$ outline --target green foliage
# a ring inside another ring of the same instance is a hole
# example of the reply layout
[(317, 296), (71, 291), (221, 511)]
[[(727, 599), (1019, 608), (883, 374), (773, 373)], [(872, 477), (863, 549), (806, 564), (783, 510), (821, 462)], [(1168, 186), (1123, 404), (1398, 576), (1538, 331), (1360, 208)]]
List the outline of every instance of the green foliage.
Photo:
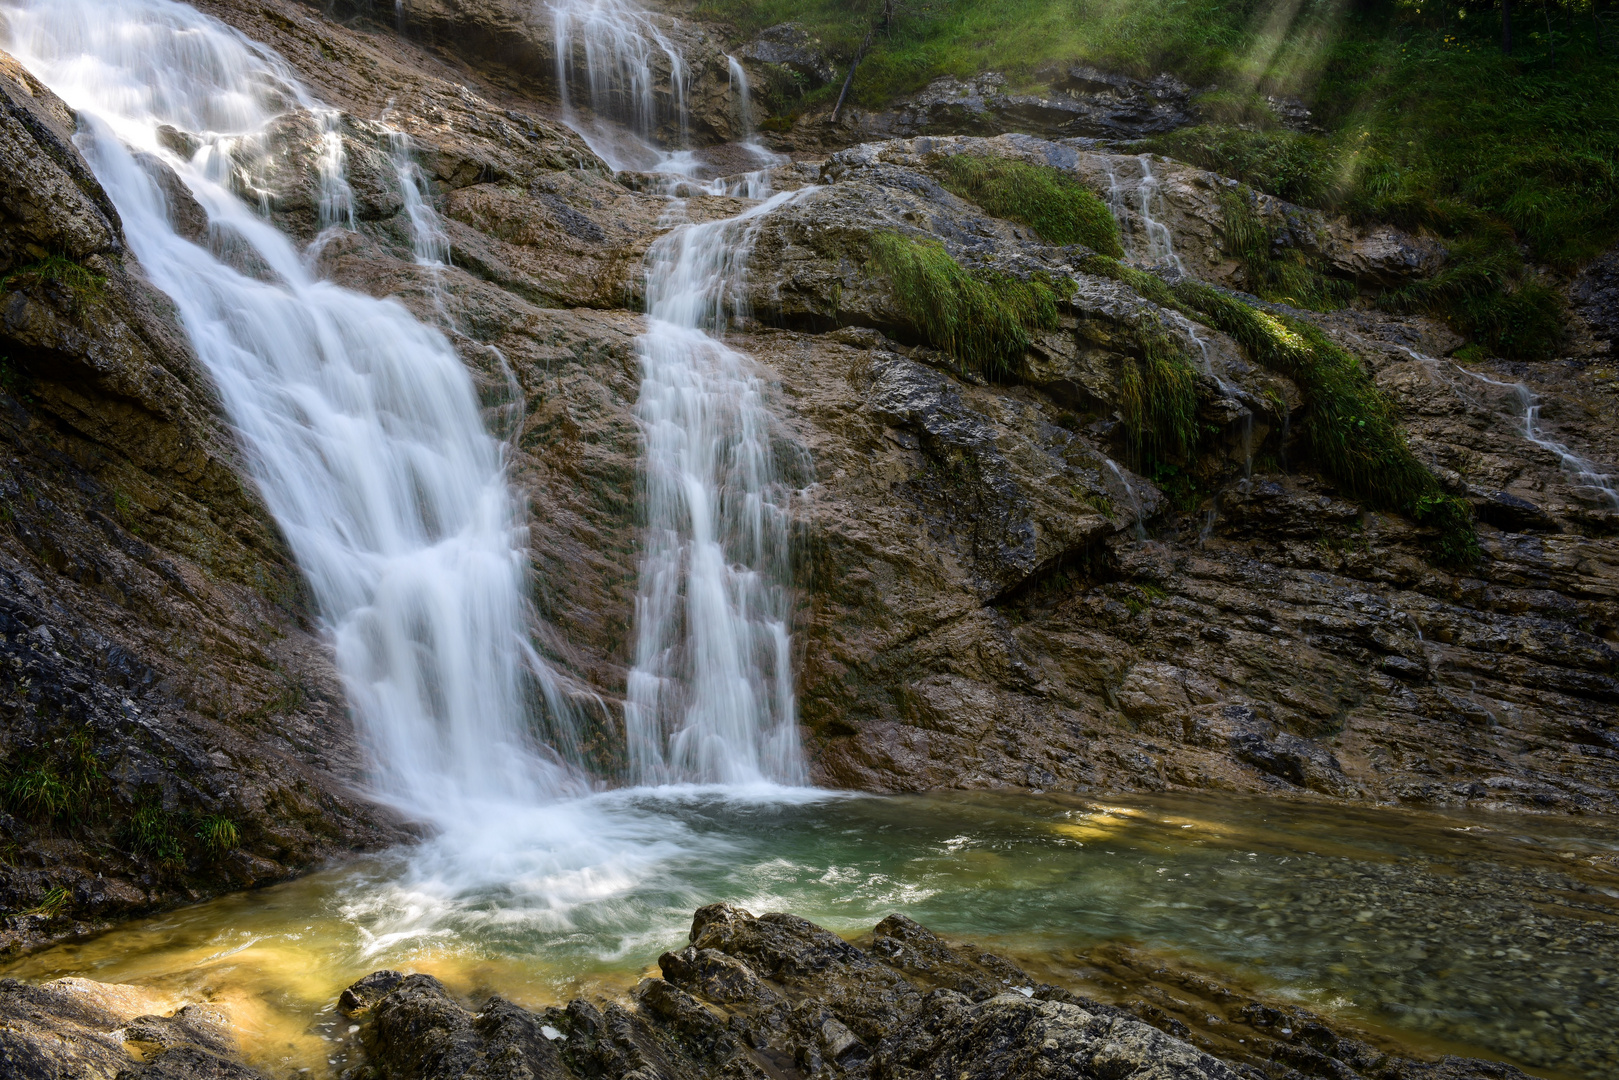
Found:
[(907, 237), (889, 230), (872, 234), (870, 267), (888, 279), (900, 310), (929, 343), (951, 354), (964, 368), (988, 378), (1002, 378), (1027, 350), (1029, 329), (1054, 329), (1058, 316), (1055, 283), (1037, 278), (1026, 282), (1002, 273), (966, 271), (936, 240)]
[(1436, 275), (1379, 297), (1380, 306), (1399, 312), (1429, 312), (1441, 315), (1459, 331), (1495, 354), (1528, 359), (1548, 359), (1563, 338), (1564, 303), (1558, 292), (1536, 279), (1522, 274), (1521, 259), (1508, 238), (1473, 235), (1454, 245), (1447, 263)]
[(979, 205), (990, 214), (1027, 225), (1052, 244), (1067, 245), (1082, 244), (1099, 253), (1116, 257), (1124, 255), (1115, 219), (1106, 204), (1073, 177), (1057, 169), (1014, 160), (959, 154), (946, 158), (941, 167), (943, 185), (957, 195)]
[(1354, 298), (1356, 290), (1352, 282), (1327, 276), (1318, 262), (1295, 247), (1279, 247), (1274, 236), (1253, 210), (1251, 189), (1223, 190), (1220, 197), (1224, 222), (1224, 250), (1242, 264), (1249, 290), (1264, 299), (1318, 311), (1334, 310), (1345, 306)]
[(1138, 468), (1149, 471), (1169, 461), (1182, 460), (1192, 452), (1197, 441), (1196, 417), (1196, 373), (1177, 338), (1160, 324), (1151, 324), (1136, 333), (1138, 355), (1124, 359), (1119, 382), (1120, 411), (1130, 437), (1131, 451)]
[(107, 783), (87, 732), (81, 730), (57, 745), (55, 754), (41, 752), (24, 756), (7, 770), (0, 784), (0, 799), (9, 810), (37, 822), (69, 825), (84, 822), (103, 795)]
[(239, 835), (237, 827), (231, 819), (222, 815), (212, 814), (199, 817), (196, 821), (193, 832), (194, 838), (200, 841), (206, 852), (216, 857), (225, 853), (239, 844)]
[(31, 914), (44, 916), (48, 920), (53, 920), (63, 915), (71, 903), (71, 894), (64, 886), (55, 886), (48, 891), (40, 903), (34, 907), (26, 910), (21, 914)]
[(124, 839), (135, 853), (151, 859), (162, 867), (173, 868), (183, 866), (185, 861), (185, 847), (177, 819), (163, 808), (155, 795), (148, 794), (138, 801), (135, 810), (123, 826)]
[[(1290, 201), (1436, 232), (1450, 247), (1499, 232), (1511, 238), (1512, 264), (1484, 294), (1470, 291), (1463, 300), (1436, 295), (1429, 308), (1497, 353), (1529, 359), (1549, 349), (1542, 329), (1554, 305), (1524, 272), (1523, 244), (1530, 261), (1569, 270), (1619, 241), (1619, 22), (1607, 7), (1608, 28), (1600, 33), (1592, 0), (1548, 0), (1543, 6), (1517, 4), (1513, 56), (1501, 54), (1499, 0), (1460, 0), (1445, 4), (1398, 0), (1348, 4), (1337, 0), (1204, 0), (1124, 4), (1108, 0), (942, 0), (896, 5), (893, 21), (884, 23), (885, 0), (702, 0), (699, 12), (735, 24), (744, 35), (789, 19), (803, 24), (844, 70), (870, 27), (879, 27), (851, 91), (857, 104), (877, 109), (945, 74), (967, 79), (986, 70), (1006, 73), (1012, 91), (1035, 88), (1075, 62), (1146, 78), (1170, 70), (1191, 84), (1219, 86), (1198, 100), (1207, 124), (1154, 137), (1145, 148), (1221, 172)], [(1266, 103), (1274, 95), (1300, 95), (1312, 109), (1317, 131), (1305, 134), (1281, 127)], [(798, 111), (836, 94), (840, 80), (793, 100)]]
[(42, 281), (60, 282), (78, 292), (89, 295), (99, 295), (106, 285), (106, 279), (71, 259), (53, 254), (35, 262), (18, 268), (0, 278), (0, 293), (21, 285), (35, 284)]
[(1434, 556), (1447, 565), (1460, 566), (1477, 560), (1479, 549), (1467, 502), (1444, 494), (1433, 474), (1412, 454), (1385, 398), (1355, 357), (1307, 323), (1250, 306), (1227, 294), (1189, 278), (1171, 286), (1160, 278), (1101, 257), (1092, 257), (1084, 268), (1125, 282), (1150, 299), (1180, 311), (1226, 333), (1239, 342), (1257, 363), (1296, 382), (1306, 399), (1304, 434), (1309, 451), (1318, 468), (1351, 495), (1375, 507), (1395, 510), (1439, 530)]

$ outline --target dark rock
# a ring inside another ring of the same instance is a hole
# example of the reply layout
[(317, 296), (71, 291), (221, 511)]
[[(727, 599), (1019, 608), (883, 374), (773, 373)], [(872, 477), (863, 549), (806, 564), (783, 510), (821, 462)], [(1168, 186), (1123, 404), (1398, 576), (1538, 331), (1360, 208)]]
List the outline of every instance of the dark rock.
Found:
[(1569, 291), (1572, 309), (1585, 321), (1593, 337), (1603, 344), (1608, 353), (1619, 353), (1619, 248), (1614, 248), (1591, 262), (1575, 277)]
[(1509, 531), (1558, 531), (1560, 527), (1556, 519), (1539, 506), (1528, 500), (1503, 491), (1496, 491), (1474, 504), (1479, 519)]
[[(347, 1074), (357, 1080), (458, 1080), (464, 1077), (554, 1080), (852, 1080), (948, 1077), (952, 1080), (1259, 1080), (1293, 1070), (1344, 1080), (1525, 1080), (1515, 1068), (1461, 1059), (1421, 1062), (1391, 1056), (1293, 1006), (1274, 1007), (1150, 960), (1152, 980), (1176, 979), (1201, 1008), (1161, 996), (1165, 1007), (1135, 1001), (1126, 1008), (1103, 1005), (1054, 986), (1039, 986), (1005, 958), (945, 941), (903, 915), (891, 915), (876, 927), (865, 951), (804, 920), (782, 914), (755, 916), (723, 903), (696, 912), (690, 948), (661, 958), (666, 979), (643, 979), (629, 1004), (575, 1002), (537, 1015), (494, 997), (475, 1016), (428, 977), (380, 973), (349, 989), (358, 1001), (389, 985), (362, 1034), (367, 1063)], [(1144, 965), (1142, 955), (1116, 948), (1097, 960), (1123, 976)], [(1229, 1062), (1186, 1041), (1212, 1033), (1236, 1055)]]
[(823, 85), (832, 81), (836, 75), (836, 69), (820, 47), (818, 40), (812, 39), (800, 24), (789, 22), (767, 28), (741, 50), (740, 55), (745, 59), (784, 66), (806, 78), (812, 87)]

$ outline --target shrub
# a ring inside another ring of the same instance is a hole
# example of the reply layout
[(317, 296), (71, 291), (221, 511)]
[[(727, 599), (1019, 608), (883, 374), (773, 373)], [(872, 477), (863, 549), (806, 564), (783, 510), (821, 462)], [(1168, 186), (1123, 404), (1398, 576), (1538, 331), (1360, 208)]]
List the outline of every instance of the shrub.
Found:
[(946, 158), (940, 168), (943, 186), (959, 196), (978, 205), (995, 216), (1025, 224), (1050, 243), (1061, 245), (1082, 244), (1101, 254), (1120, 257), (1124, 254), (1114, 217), (1105, 203), (1076, 179), (1057, 169), (1014, 160), (989, 158), (960, 154)]
[(124, 837), (133, 851), (152, 860), (162, 866), (172, 868), (182, 866), (185, 861), (185, 849), (175, 817), (163, 808), (154, 796), (148, 795), (138, 802), (134, 812), (124, 825)]

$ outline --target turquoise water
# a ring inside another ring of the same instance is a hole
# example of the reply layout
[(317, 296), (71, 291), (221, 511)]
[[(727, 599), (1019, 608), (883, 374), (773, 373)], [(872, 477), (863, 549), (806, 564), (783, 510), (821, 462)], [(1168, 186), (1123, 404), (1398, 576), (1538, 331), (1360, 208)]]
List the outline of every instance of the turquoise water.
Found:
[(252, 1057), (264, 1067), (330, 1067), (330, 1005), (345, 984), (380, 966), (430, 971), (466, 995), (498, 991), (531, 1006), (582, 993), (621, 993), (684, 938), (694, 908), (721, 899), (756, 910), (791, 910), (851, 936), (898, 910), (943, 933), (997, 948), (1084, 988), (1085, 949), (1103, 942), (1124, 942), (1416, 1046), (1506, 1060), (1549, 1077), (1610, 1078), (1619, 1068), (1619, 830), (1608, 824), (1522, 816), (1450, 816), (1257, 800), (1192, 797), (1095, 801), (1048, 796), (736, 797), (692, 789), (619, 793), (536, 813), (534, 844), (514, 851), (510, 838), (455, 837), (129, 924), (85, 942), (57, 946), (14, 963), (5, 974), (35, 979), (71, 974), (148, 984), (184, 997), (210, 997), (234, 1013)]

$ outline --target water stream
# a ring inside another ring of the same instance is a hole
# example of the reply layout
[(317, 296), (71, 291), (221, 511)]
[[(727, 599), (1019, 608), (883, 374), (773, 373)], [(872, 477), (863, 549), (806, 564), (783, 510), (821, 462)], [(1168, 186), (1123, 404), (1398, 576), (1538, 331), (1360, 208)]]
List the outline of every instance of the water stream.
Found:
[(352, 1048), (329, 1008), (347, 982), (383, 966), (432, 972), (461, 994), (499, 992), (527, 1005), (551, 1004), (581, 993), (622, 994), (652, 968), (661, 950), (683, 943), (694, 907), (723, 898), (755, 910), (791, 910), (853, 936), (897, 909), (942, 932), (1012, 954), (1038, 975), (1100, 995), (1124, 993), (1095, 969), (1091, 948), (1121, 941), (1424, 1050), (1511, 1060), (1543, 1077), (1605, 1080), (1619, 1070), (1619, 851), (1612, 825), (1510, 815), (1440, 815), (1228, 796), (1107, 799), (955, 792), (932, 796), (745, 801), (711, 792), (607, 792), (588, 801), (591, 814), (666, 823), (679, 837), (654, 875), (601, 877), (594, 900), (519, 917), (512, 891), (578, 893), (577, 878), (563, 869), (513, 885), (493, 874), (447, 915), (432, 888), (412, 887), (403, 855), (392, 855), (135, 922), (88, 942), (65, 944), (15, 963), (4, 974), (34, 979), (66, 974), (138, 982), (229, 1005), (255, 1060), (283, 1075), (286, 1066), (338, 1073)]

